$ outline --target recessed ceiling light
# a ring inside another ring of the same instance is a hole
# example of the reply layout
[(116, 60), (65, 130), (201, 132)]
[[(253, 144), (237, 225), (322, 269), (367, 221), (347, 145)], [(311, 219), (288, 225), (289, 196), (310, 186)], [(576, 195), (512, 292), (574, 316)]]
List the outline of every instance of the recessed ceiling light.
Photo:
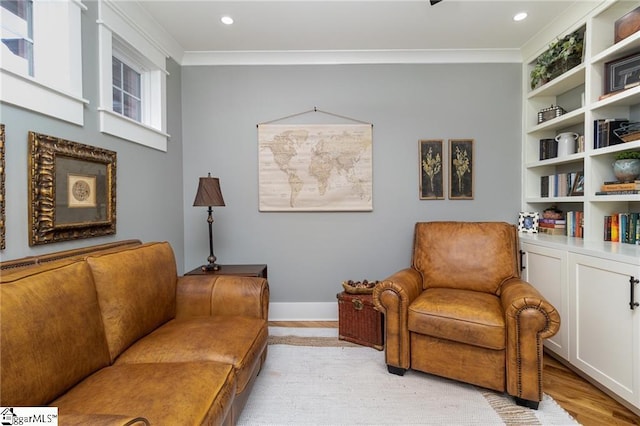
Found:
[(527, 18), (528, 14), (525, 12), (521, 12), (514, 15), (513, 20), (516, 21), (521, 21)]
[(225, 24), (225, 25), (229, 25), (233, 24), (234, 20), (229, 16), (224, 16), (222, 17), (221, 18), (221, 22)]

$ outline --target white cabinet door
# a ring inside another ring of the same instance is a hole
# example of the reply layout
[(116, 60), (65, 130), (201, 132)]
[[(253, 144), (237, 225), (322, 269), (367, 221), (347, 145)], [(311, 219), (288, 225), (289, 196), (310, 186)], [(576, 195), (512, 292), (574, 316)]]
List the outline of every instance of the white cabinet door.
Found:
[[(635, 406), (640, 408), (640, 308), (629, 304), (640, 300), (640, 285), (632, 283), (640, 277), (640, 266), (577, 254), (569, 253), (570, 310), (572, 317), (576, 319), (570, 323), (570, 362), (575, 366)], [(631, 300), (631, 286), (635, 288), (635, 300)]]
[(544, 341), (545, 347), (565, 359), (569, 360), (569, 325), (570, 321), (568, 308), (567, 259), (567, 252), (522, 242), (521, 247), (523, 254), (523, 262), (522, 278), (532, 284), (556, 309), (560, 313), (561, 323), (560, 328), (557, 334)]

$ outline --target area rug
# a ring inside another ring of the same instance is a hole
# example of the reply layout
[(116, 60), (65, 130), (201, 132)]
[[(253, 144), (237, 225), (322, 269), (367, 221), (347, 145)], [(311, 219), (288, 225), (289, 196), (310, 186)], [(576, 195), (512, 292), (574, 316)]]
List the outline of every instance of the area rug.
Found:
[(469, 385), (409, 370), (403, 377), (387, 373), (384, 358), (384, 352), (342, 341), (337, 338), (337, 329), (315, 329), (271, 327), (267, 359), (237, 424), (243, 426), (282, 425), (524, 425), (576, 425), (576, 421), (546, 394), (537, 411), (518, 406), (506, 395)]

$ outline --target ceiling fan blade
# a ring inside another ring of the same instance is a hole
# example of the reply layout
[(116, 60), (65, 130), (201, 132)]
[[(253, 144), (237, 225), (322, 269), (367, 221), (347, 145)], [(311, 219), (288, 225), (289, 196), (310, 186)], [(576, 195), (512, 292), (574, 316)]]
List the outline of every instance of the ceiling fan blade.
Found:
[(430, 3), (432, 6), (442, 1), (443, 0), (430, 0)]

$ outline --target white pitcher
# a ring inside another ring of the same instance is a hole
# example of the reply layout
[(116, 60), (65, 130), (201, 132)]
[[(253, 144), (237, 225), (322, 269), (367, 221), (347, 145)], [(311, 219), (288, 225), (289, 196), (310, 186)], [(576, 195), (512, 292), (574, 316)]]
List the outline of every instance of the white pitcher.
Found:
[(571, 132), (564, 132), (557, 135), (555, 139), (558, 143), (558, 157), (561, 157), (576, 153), (576, 142), (579, 136), (577, 133)]

